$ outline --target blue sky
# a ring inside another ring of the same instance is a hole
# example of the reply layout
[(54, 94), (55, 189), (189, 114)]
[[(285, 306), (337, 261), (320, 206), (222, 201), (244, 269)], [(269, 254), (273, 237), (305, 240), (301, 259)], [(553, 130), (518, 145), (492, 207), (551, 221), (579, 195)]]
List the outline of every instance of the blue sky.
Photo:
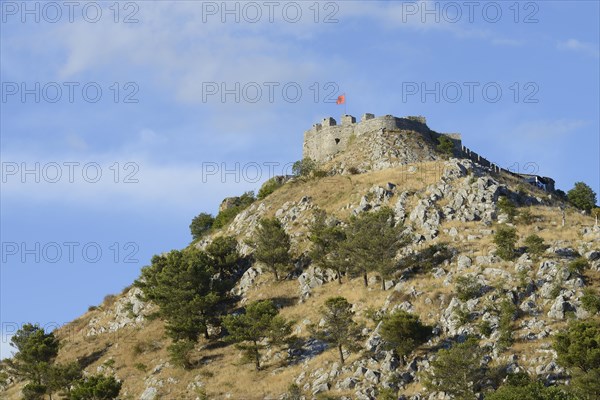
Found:
[(397, 1), (289, 2), (228, 2), (226, 11), (220, 2), (179, 1), (87, 2), (71, 10), (62, 2), (27, 2), (28, 13), (21, 2), (2, 1), (1, 64), (2, 95), (0, 116), (2, 172), (1, 209), (2, 260), (0, 289), (1, 357), (8, 357), (7, 336), (25, 322), (36, 322), (49, 327), (72, 320), (111, 293), (117, 293), (132, 282), (154, 254), (186, 246), (190, 240), (188, 224), (201, 211), (215, 212), (222, 198), (258, 188), (271, 172), (284, 173), (286, 164), (301, 158), (303, 132), (326, 115), (339, 118), (345, 108), (329, 101), (346, 92), (348, 113), (359, 117), (364, 113), (426, 116), (430, 127), (441, 132), (461, 132), (465, 145), (505, 167), (536, 163), (539, 174), (554, 177), (559, 188), (567, 190), (581, 180), (600, 193), (599, 156), (599, 35), (600, 7), (597, 1), (491, 2), (401, 2)]

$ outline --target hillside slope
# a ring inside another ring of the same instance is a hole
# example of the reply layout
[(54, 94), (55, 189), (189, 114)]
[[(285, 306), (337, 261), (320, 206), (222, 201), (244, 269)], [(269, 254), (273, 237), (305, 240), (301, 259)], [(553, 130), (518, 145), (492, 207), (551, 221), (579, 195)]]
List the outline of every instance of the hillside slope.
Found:
[[(215, 236), (223, 233), (237, 237), (241, 254), (250, 255), (253, 250), (245, 241), (253, 237), (260, 217), (276, 216), (291, 236), (294, 254), (298, 256), (295, 272), (279, 283), (256, 262), (246, 270), (234, 289), (242, 306), (256, 299), (273, 299), (283, 316), (295, 320), (293, 331), (304, 343), (290, 362), (286, 350), (267, 350), (264, 369), (256, 372), (252, 365), (242, 364), (238, 348), (220, 339), (200, 340), (193, 352), (197, 367), (187, 371), (173, 366), (169, 361), (163, 321), (152, 317), (157, 306), (140, 301), (140, 288), (129, 288), (56, 331), (63, 344), (58, 361), (79, 360), (89, 373), (113, 374), (123, 381), (122, 399), (182, 399), (211, 398), (253, 399), (280, 398), (292, 382), (300, 386), (308, 397), (325, 393), (350, 399), (373, 399), (382, 388), (395, 387), (408, 398), (428, 398), (419, 373), (426, 369), (440, 347), (472, 334), (480, 335), (482, 345), (490, 348), (490, 365), (503, 366), (512, 371), (524, 370), (550, 383), (569, 378), (558, 364), (550, 343), (553, 335), (564, 328), (569, 319), (595, 319), (580, 305), (584, 287), (597, 287), (600, 280), (600, 230), (591, 218), (567, 207), (564, 227), (560, 201), (549, 194), (519, 182), (514, 177), (493, 173), (466, 160), (454, 159), (385, 166), (357, 175), (336, 175), (319, 178), (295, 178), (264, 199), (253, 203)], [(398, 223), (403, 223), (412, 240), (397, 257), (401, 258), (427, 250), (431, 245), (445, 243), (450, 254), (427, 273), (400, 269), (381, 291), (376, 274), (372, 274), (367, 288), (360, 278), (345, 278), (340, 286), (332, 270), (324, 270), (300, 257), (309, 248), (308, 229), (317, 209), (325, 210), (330, 218), (345, 222), (351, 216), (386, 206), (393, 208)], [(320, 322), (319, 310), (327, 298), (334, 296), (346, 297), (363, 327), (363, 348), (347, 353), (347, 363), (340, 365), (336, 350), (312, 337), (308, 325)], [(404, 362), (382, 346), (377, 317), (399, 308), (419, 315), (423, 322), (433, 327), (433, 336)], [(505, 215), (498, 212), (497, 202), (500, 195), (510, 198), (521, 211), (527, 210), (534, 216), (529, 224), (515, 222), (521, 247), (525, 237), (535, 232), (550, 246), (535, 262), (525, 251), (513, 261), (505, 261), (496, 255), (492, 236), (501, 224), (507, 224)], [(498, 303), (508, 298), (518, 311), (518, 316), (512, 323), (514, 342), (506, 351), (498, 348), (499, 324)], [(479, 292), (468, 300), (460, 300), (457, 277), (470, 276), (479, 284)], [(578, 255), (586, 258), (590, 266), (580, 274), (567, 268)], [(13, 382), (2, 392), (2, 398), (17, 400), (22, 383)], [(482, 320), (487, 322), (491, 332), (481, 336)], [(347, 154), (332, 163), (343, 164)], [(205, 246), (211, 238), (192, 245)]]

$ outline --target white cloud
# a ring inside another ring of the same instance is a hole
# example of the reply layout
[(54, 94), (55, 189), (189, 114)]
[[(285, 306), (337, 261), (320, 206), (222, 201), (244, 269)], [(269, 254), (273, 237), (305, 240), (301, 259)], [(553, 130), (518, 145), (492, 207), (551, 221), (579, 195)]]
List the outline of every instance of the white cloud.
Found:
[(587, 42), (583, 42), (572, 38), (565, 41), (558, 41), (557, 47), (559, 50), (576, 52), (579, 53), (596, 58), (600, 58), (600, 46), (597, 44)]

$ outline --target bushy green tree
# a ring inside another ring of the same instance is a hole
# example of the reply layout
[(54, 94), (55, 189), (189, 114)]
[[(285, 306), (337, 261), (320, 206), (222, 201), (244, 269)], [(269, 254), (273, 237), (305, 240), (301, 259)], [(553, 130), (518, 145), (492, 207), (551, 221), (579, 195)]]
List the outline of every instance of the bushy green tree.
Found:
[(553, 346), (558, 355), (558, 362), (571, 370), (573, 378), (572, 383), (573, 390), (581, 399), (588, 400), (600, 398), (600, 325), (598, 321), (591, 320), (587, 321), (574, 321), (570, 323), (566, 331), (559, 331), (555, 338)]
[(314, 171), (316, 170), (317, 166), (315, 161), (309, 158), (305, 158), (295, 162), (292, 167), (292, 171), (293, 175), (306, 177), (310, 175)]
[(510, 260), (514, 259), (515, 255), (515, 245), (517, 241), (517, 236), (516, 229), (508, 226), (499, 226), (496, 232), (495, 232), (493, 240), (497, 248), (496, 254), (505, 260)]
[(118, 381), (112, 376), (94, 375), (85, 378), (76, 383), (70, 394), (70, 400), (112, 400), (117, 399), (122, 386), (122, 382)]
[(596, 204), (596, 193), (588, 185), (583, 182), (576, 182), (573, 188), (567, 192), (568, 201), (575, 207), (581, 210), (585, 210), (586, 212), (590, 212), (592, 208), (594, 208)]
[(159, 314), (166, 322), (167, 334), (175, 341), (181, 340), (196, 341), (201, 333), (208, 338), (207, 324), (214, 314), (221, 295), (212, 289), (212, 268), (209, 256), (205, 253), (195, 248), (191, 248), (183, 251), (174, 250), (166, 254), (152, 257), (152, 265), (142, 269), (141, 278), (135, 282), (144, 292), (144, 296), (159, 306)]
[(383, 317), (380, 334), (385, 343), (387, 348), (395, 350), (400, 357), (405, 357), (421, 344), (427, 341), (428, 336), (431, 334), (431, 328), (421, 323), (418, 316), (402, 310), (395, 310), (397, 311)]
[(409, 242), (409, 238), (402, 234), (402, 226), (394, 226), (394, 213), (390, 208), (384, 207), (374, 212), (365, 212), (351, 218), (345, 232), (347, 239), (344, 243), (345, 255), (349, 261), (351, 270), (355, 273), (363, 276), (364, 284), (368, 286), (368, 272), (375, 271), (380, 275), (382, 289), (385, 289), (385, 280), (395, 271), (397, 264), (395, 257), (398, 251)]
[(256, 249), (254, 255), (257, 261), (263, 262), (274, 275), (277, 282), (280, 278), (280, 274), (289, 271), (292, 259), (290, 254), (291, 242), (289, 235), (285, 231), (280, 221), (276, 218), (264, 218), (259, 221), (259, 225), (257, 229), (255, 243)]
[(534, 234), (530, 234), (532, 235), (527, 236), (524, 243), (527, 248), (527, 252), (537, 259), (543, 254), (548, 247), (540, 236)]
[(211, 214), (202, 212), (198, 216), (194, 217), (190, 225), (190, 229), (193, 239), (199, 239), (210, 231), (212, 227), (214, 222), (214, 218)]
[(312, 327), (313, 334), (319, 338), (337, 347), (341, 363), (344, 364), (345, 361), (343, 352), (344, 348), (350, 349), (354, 349), (360, 337), (360, 330), (358, 324), (353, 320), (354, 312), (351, 310), (352, 306), (344, 297), (337, 297), (327, 298), (321, 310), (321, 313), (324, 324), (319, 327)]
[(278, 315), (279, 311), (271, 301), (266, 300), (250, 303), (246, 308), (244, 314), (233, 315), (229, 315), (223, 318), (223, 325), (227, 330), (229, 334), (226, 340), (236, 343), (238, 348), (244, 351), (246, 360), (254, 362), (255, 366), (258, 371), (261, 367), (261, 351), (267, 344), (272, 346), (284, 344), (291, 334), (291, 323)]
[(460, 400), (474, 400), (477, 398), (476, 393), (480, 391), (480, 386), (486, 376), (487, 371), (481, 364), (484, 351), (475, 338), (470, 338), (462, 343), (456, 344), (449, 349), (442, 349), (437, 354), (437, 358), (431, 362), (430, 368), (424, 373), (423, 380), (425, 385), (429, 390), (442, 391)]
[(313, 262), (322, 267), (331, 269), (337, 272), (338, 282), (342, 284), (342, 274), (346, 265), (342, 262), (343, 256), (343, 243), (345, 236), (343, 229), (338, 226), (333, 226), (326, 223), (326, 212), (320, 211), (315, 214), (315, 219), (310, 228), (309, 240), (312, 242), (312, 247), (309, 253), (309, 256)]
[(258, 199), (261, 200), (265, 198), (276, 190), (280, 187), (282, 186), (281, 180), (276, 177), (272, 177), (263, 184), (259, 190), (257, 196)]
[(518, 213), (517, 209), (514, 203), (510, 199), (505, 196), (501, 196), (497, 202), (497, 207), (500, 212), (506, 214), (509, 222), (513, 222)]

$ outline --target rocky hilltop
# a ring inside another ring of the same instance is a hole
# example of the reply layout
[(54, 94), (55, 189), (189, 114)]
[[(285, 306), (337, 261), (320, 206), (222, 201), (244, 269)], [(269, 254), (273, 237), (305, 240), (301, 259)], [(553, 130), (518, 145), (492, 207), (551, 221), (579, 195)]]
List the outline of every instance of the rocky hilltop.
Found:
[[(298, 338), (294, 348), (267, 347), (261, 371), (241, 362), (240, 350), (226, 340), (225, 333), (210, 326), (211, 340), (199, 339), (192, 352), (193, 368), (183, 369), (170, 362), (164, 321), (156, 317), (157, 306), (145, 300), (141, 288), (131, 286), (55, 332), (63, 343), (57, 361), (78, 361), (88, 373), (112, 374), (123, 382), (120, 399), (269, 399), (296, 398), (375, 399), (393, 393), (389, 398), (418, 399), (449, 399), (453, 397), (427, 386), (424, 376), (441, 351), (475, 336), (485, 354), (480, 363), (503, 376), (486, 384), (486, 392), (500, 386), (507, 373), (524, 372), (548, 385), (569, 383), (570, 371), (558, 362), (552, 339), (573, 321), (596, 321), (595, 311), (584, 305), (584, 298), (600, 282), (600, 230), (594, 219), (567, 205), (560, 196), (524, 182), (517, 176), (461, 158), (459, 152), (442, 154), (436, 147), (435, 136), (423, 137), (405, 131), (379, 130), (354, 138), (345, 150), (319, 163), (320, 172), (291, 178), (262, 199), (253, 202), (222, 227), (189, 245), (204, 250), (218, 235), (235, 236), (244, 262), (240, 263), (236, 283), (231, 293), (239, 310), (256, 300), (271, 299), (283, 317), (293, 321), (292, 332)], [(394, 222), (409, 239), (396, 255), (397, 267), (382, 283), (377, 273), (371, 273), (366, 288), (361, 277), (345, 275), (339, 285), (337, 271), (310, 261), (310, 228), (318, 211), (326, 212), (328, 225), (345, 227), (353, 217), (387, 208), (393, 210)], [(261, 218), (277, 217), (290, 237), (294, 265), (283, 279), (277, 282), (262, 263), (253, 260), (253, 243)], [(314, 333), (314, 326), (324, 325), (320, 311), (328, 297), (341, 296), (348, 299), (360, 328), (359, 347), (344, 350), (345, 362), (341, 364), (336, 348)], [(432, 331), (425, 341), (404, 358), (388, 347), (382, 335), (382, 318), (400, 309), (418, 316)], [(501, 258), (493, 236), (503, 227), (516, 228), (517, 239), (514, 259)], [(2, 398), (19, 399), (23, 382), (12, 376), (3, 389)], [(524, 240), (531, 235), (542, 238), (546, 247), (533, 255)], [(289, 392), (291, 383), (300, 391), (293, 397)], [(509, 304), (509, 317), (500, 304)], [(501, 204), (512, 203), (515, 213)], [(511, 342), (504, 341), (508, 326)]]

